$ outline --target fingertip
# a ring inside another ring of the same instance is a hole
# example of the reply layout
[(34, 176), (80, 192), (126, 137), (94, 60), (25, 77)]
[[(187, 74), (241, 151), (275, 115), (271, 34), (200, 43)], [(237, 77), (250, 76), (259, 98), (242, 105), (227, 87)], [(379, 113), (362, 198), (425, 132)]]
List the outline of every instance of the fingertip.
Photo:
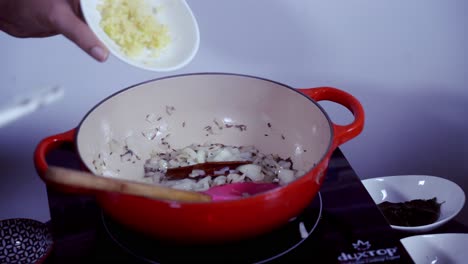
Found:
[(62, 34), (80, 47), (84, 51), (96, 60), (100, 62), (106, 61), (109, 55), (109, 52), (106, 46), (99, 40), (86, 23), (77, 16), (69, 6), (56, 4), (54, 11), (49, 14), (50, 23), (56, 28), (56, 31)]
[(106, 49), (100, 46), (93, 46), (90, 51), (90, 55), (95, 59), (100, 62), (102, 62), (106, 61), (109, 55), (109, 51)]

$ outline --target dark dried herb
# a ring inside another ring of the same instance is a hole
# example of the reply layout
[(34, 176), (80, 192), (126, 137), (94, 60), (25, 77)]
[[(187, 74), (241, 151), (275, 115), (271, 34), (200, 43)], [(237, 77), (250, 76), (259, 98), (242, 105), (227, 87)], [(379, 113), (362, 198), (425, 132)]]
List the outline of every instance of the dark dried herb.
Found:
[[(291, 163), (290, 168), (293, 168), (294, 164), (291, 158), (292, 157), (287, 157), (289, 158), (285, 159), (285, 161), (290, 163), (290, 165)], [(314, 165), (315, 167), (315, 164)]]
[(216, 119), (213, 120), (213, 121), (218, 128), (218, 129), (222, 130), (223, 129), (223, 125), (222, 127)]
[(212, 127), (211, 126), (208, 126), (204, 127), (204, 130), (208, 132), (210, 133), (208, 134), (214, 134), (213, 131)]
[(416, 199), (404, 202), (396, 203), (386, 201), (378, 204), (379, 209), (381, 210), (387, 220), (391, 225), (411, 227), (431, 224), (435, 222), (439, 219), (440, 215), (440, 208), (442, 204), (437, 202), (437, 198), (436, 197), (427, 200), (421, 199)]
[(134, 154), (132, 150), (128, 149), (128, 147), (126, 146), (123, 148), (127, 151), (120, 155), (121, 159), (122, 158), (128, 155), (133, 156), (133, 154)]
[(240, 131), (244, 131), (247, 130), (247, 126), (242, 124), (240, 125), (235, 125), (234, 127), (238, 128)]
[(145, 132), (141, 132), (141, 135), (146, 138), (150, 140), (154, 140), (156, 136), (156, 134), (146, 134)]
[(166, 112), (168, 115), (172, 115), (172, 113), (176, 110), (174, 106), (166, 106)]

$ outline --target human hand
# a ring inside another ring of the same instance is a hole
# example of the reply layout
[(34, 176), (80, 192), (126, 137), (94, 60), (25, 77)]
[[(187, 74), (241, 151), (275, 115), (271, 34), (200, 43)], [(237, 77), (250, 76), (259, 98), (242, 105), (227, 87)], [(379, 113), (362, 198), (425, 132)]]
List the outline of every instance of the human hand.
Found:
[(79, 0), (0, 0), (0, 29), (10, 35), (21, 38), (36, 37), (46, 37), (61, 34), (66, 37), (95, 59), (102, 62), (107, 59), (109, 52), (102, 42), (100, 42), (82, 18)]

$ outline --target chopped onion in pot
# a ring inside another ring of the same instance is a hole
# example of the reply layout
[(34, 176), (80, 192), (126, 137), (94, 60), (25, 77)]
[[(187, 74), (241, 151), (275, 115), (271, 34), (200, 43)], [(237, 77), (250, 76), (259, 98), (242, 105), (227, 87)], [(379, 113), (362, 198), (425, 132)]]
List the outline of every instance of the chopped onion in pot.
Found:
[[(278, 155), (261, 153), (258, 149), (253, 146), (229, 146), (217, 143), (199, 145), (193, 144), (180, 149), (172, 149), (159, 153), (153, 153), (149, 159), (144, 164), (145, 177), (151, 178), (155, 184), (159, 184), (171, 187), (176, 189), (200, 191), (204, 191), (214, 186), (218, 186), (231, 183), (246, 182), (276, 182), (282, 185), (287, 184), (304, 175), (304, 172), (293, 169), (293, 165), (290, 158), (282, 158)], [(249, 161), (253, 163), (242, 165), (235, 168), (225, 167), (214, 172), (213, 175), (207, 175), (205, 171), (201, 170), (194, 170), (188, 175), (188, 178), (176, 180), (169, 179), (164, 175), (168, 168), (173, 168), (206, 162), (211, 161)]]
[(214, 178), (213, 182), (213, 186), (218, 186), (223, 185), (227, 183), (227, 177), (225, 176), (219, 176), (215, 178)]
[(279, 170), (278, 171), (278, 176), (280, 184), (287, 184), (295, 180), (294, 173), (294, 171), (286, 169), (281, 169)]
[(227, 182), (230, 183), (237, 183), (244, 182), (245, 176), (246, 175), (241, 175), (233, 173), (234, 174), (229, 174), (227, 177)]
[(189, 175), (189, 177), (193, 177), (193, 178), (201, 176), (205, 176), (205, 171), (203, 170), (193, 170)]
[(253, 164), (249, 164), (245, 165), (242, 165), (238, 167), (238, 170), (253, 181), (256, 182), (261, 181), (264, 179), (264, 175), (263, 175), (261, 166)]
[(222, 175), (227, 174), (225, 173), (229, 171), (229, 167), (223, 167), (225, 168), (220, 169), (222, 170), (214, 171), (214, 175)]

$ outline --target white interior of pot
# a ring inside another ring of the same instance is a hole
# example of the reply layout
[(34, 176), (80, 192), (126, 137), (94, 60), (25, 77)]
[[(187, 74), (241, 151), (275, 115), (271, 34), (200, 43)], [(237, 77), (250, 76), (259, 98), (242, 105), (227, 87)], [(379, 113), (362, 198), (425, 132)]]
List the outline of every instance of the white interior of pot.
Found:
[[(79, 154), (89, 169), (96, 174), (140, 181), (151, 181), (143, 178), (145, 160), (149, 159), (151, 152), (166, 151), (170, 148), (177, 149), (191, 144), (216, 143), (239, 146), (254, 145), (263, 153), (277, 154), (284, 158), (291, 158), (296, 169), (307, 171), (317, 163), (328, 150), (331, 140), (330, 124), (320, 108), (306, 97), (287, 87), (270, 81), (245, 76), (224, 74), (200, 74), (173, 77), (149, 82), (133, 87), (117, 94), (104, 101), (90, 112), (80, 125), (77, 140)], [(209, 125), (212, 131), (207, 131)], [(162, 144), (165, 140), (169, 144)]]

